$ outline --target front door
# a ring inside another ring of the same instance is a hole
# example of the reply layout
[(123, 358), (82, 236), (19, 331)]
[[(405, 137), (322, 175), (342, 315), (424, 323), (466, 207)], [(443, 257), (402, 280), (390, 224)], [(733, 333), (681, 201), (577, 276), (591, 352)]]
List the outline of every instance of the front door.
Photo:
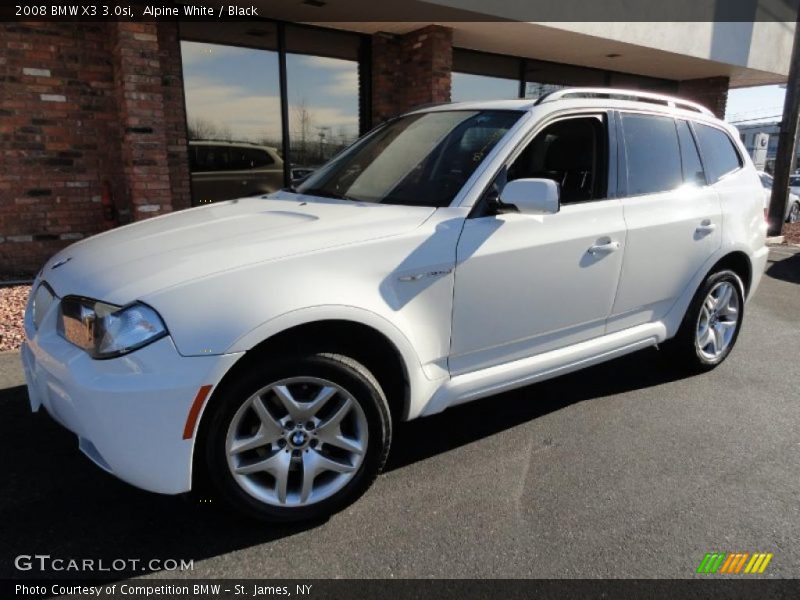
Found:
[(607, 197), (609, 146), (606, 115), (581, 115), (560, 119), (541, 130), (498, 177), (495, 188), (500, 190), (506, 181), (521, 178), (552, 178), (560, 184), (562, 206), (557, 214), (537, 216), (514, 213), (492, 214), (479, 211), (466, 221), (457, 248), (450, 370), (455, 375), (526, 357), (603, 335), (607, 318), (613, 305), (624, 253), (626, 231), (621, 201)]

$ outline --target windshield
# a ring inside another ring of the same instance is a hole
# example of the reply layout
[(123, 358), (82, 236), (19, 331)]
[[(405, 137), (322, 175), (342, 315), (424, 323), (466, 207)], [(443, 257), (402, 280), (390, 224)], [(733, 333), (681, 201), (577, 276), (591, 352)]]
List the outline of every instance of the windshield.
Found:
[(790, 179), (790, 186), (800, 186), (800, 176), (791, 176)]
[(494, 110), (450, 110), (408, 115), (388, 123), (329, 163), (298, 188), (299, 193), (369, 202), (434, 207), (447, 206), (490, 151), (521, 116), (522, 112)]

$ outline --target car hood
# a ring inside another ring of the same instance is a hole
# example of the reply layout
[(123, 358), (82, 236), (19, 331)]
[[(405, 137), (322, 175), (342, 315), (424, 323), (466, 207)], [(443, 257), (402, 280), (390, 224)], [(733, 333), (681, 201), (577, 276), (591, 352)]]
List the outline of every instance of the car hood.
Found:
[(238, 199), (160, 216), (106, 232), (71, 245), (49, 260), (41, 275), (59, 296), (75, 294), (119, 304), (146, 299), (147, 295), (193, 280), (270, 261), (384, 237), (394, 236), (418, 227), (434, 212), (433, 208), (396, 206), (319, 198), (280, 192), (270, 196)]

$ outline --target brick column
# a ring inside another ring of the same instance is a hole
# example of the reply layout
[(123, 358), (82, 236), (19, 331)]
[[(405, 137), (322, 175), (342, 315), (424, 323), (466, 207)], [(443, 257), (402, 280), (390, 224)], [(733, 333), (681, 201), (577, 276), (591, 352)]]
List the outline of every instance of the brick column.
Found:
[(377, 124), (391, 117), (420, 105), (450, 101), (452, 61), (452, 30), (443, 26), (432, 25), (400, 36), (380, 33), (373, 36), (372, 57), (372, 101), (373, 123)]
[[(181, 126), (182, 108), (176, 116), (177, 103), (182, 103), (182, 91), (175, 92), (175, 85), (180, 85), (179, 68), (174, 62), (179, 60), (177, 35), (168, 29), (172, 24), (118, 22), (114, 24), (116, 37), (113, 48), (114, 72), (122, 142), (122, 172), (124, 177), (127, 203), (130, 208), (129, 220), (139, 220), (172, 211), (174, 207), (188, 206), (188, 177), (185, 160), (186, 150), (178, 148), (186, 140), (185, 125)], [(177, 185), (177, 206), (173, 206), (172, 185)]]
[(697, 102), (708, 108), (719, 118), (724, 118), (726, 108), (729, 85), (729, 78), (722, 76), (716, 77), (685, 80), (678, 82), (678, 95), (688, 100)]

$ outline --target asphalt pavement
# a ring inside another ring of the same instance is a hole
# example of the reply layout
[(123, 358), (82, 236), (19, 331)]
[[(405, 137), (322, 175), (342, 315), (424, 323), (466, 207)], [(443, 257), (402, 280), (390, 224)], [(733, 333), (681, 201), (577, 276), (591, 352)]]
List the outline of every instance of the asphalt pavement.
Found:
[[(100, 471), (79, 453), (75, 438), (43, 414), (30, 414), (17, 353), (0, 354), (0, 577), (19, 577), (12, 560), (19, 554), (45, 553), (58, 558), (192, 558), (195, 570), (168, 576), (293, 578), (362, 577), (531, 577), (690, 578), (706, 552), (774, 552), (764, 577), (800, 577), (800, 252), (785, 248), (773, 249), (765, 280), (747, 308), (744, 327), (735, 350), (723, 365), (707, 374), (685, 378), (655, 348), (541, 384), (489, 398), (398, 427), (387, 470), (360, 501), (325, 522), (279, 528), (242, 519), (214, 504), (199, 504), (139, 491)], [(167, 576), (145, 570), (124, 575)]]

